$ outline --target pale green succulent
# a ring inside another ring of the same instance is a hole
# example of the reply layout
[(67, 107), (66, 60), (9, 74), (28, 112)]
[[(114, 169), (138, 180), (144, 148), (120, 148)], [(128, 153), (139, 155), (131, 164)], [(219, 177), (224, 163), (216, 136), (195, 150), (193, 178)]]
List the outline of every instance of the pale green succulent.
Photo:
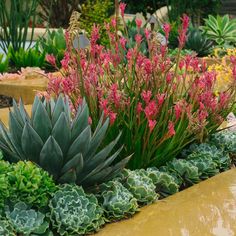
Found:
[(68, 99), (60, 96), (56, 102), (52, 99), (49, 101), (42, 102), (37, 96), (32, 107), (31, 119), (24, 108), (21, 101), (19, 107), (13, 101), (13, 111), (10, 111), (9, 118), (9, 130), (0, 122), (0, 147), (3, 151), (6, 159), (12, 162), (16, 162), (20, 160), (29, 160), (37, 164), (48, 172), (53, 176), (54, 180), (60, 183), (74, 183), (86, 187), (90, 187), (107, 181), (120, 172), (129, 160), (129, 157), (124, 159), (120, 162), (113, 165), (112, 164), (119, 154), (122, 148), (119, 148), (114, 154), (110, 154), (114, 148), (120, 137), (120, 135), (112, 142), (102, 149), (101, 144), (106, 134), (109, 124), (109, 119), (104, 120), (102, 116), (93, 134), (89, 122), (89, 109), (85, 102), (79, 107), (74, 119), (71, 116), (71, 112)]
[(21, 161), (17, 163), (12, 165), (12, 170), (8, 174), (9, 188), (11, 199), (11, 201), (22, 201), (37, 208), (46, 207), (48, 204), (48, 202), (52, 195), (56, 190), (56, 186), (52, 178), (48, 173), (31, 162), (25, 162)]
[(107, 216), (108, 220), (119, 220), (123, 218), (126, 218), (132, 215), (138, 210), (138, 206), (136, 198), (118, 181), (116, 180), (112, 180), (114, 181), (109, 181), (109, 182), (100, 186), (101, 191), (100, 197), (99, 199), (105, 212), (106, 217)]
[(98, 204), (97, 198), (93, 194), (87, 195), (82, 188), (76, 185), (69, 185), (65, 184), (67, 185), (62, 185), (60, 189), (56, 192), (54, 196), (51, 200), (49, 204), (50, 212), (50, 218), (53, 226), (57, 231), (59, 235), (64, 235), (68, 236), (86, 234), (91, 232), (96, 231), (105, 223), (103, 216), (103, 210)]
[(15, 232), (21, 235), (21, 234), (27, 236), (33, 234), (40, 235), (44, 234), (47, 230), (49, 226), (49, 225), (45, 220), (45, 215), (41, 213), (29, 208), (24, 202), (19, 202), (14, 205), (14, 207), (6, 206), (5, 209), (6, 218), (10, 224), (14, 229)]
[(183, 159), (173, 159), (173, 160), (167, 163), (166, 166), (160, 168), (161, 171), (166, 172), (172, 175), (176, 180), (179, 186), (184, 187), (190, 186), (199, 182), (200, 180), (198, 170), (199, 169), (188, 161)]
[(125, 169), (122, 173), (120, 179), (129, 192), (131, 192), (140, 204), (148, 204), (154, 202), (159, 196), (155, 191), (155, 186), (152, 181), (147, 175), (145, 170), (143, 169), (138, 169), (133, 171)]
[(179, 186), (176, 182), (175, 178), (169, 174), (167, 173), (161, 172), (155, 167), (151, 167), (153, 168), (149, 168), (145, 171), (147, 172), (147, 176), (152, 179), (153, 182), (156, 187), (156, 192), (162, 196), (162, 197), (166, 197), (173, 194), (178, 192), (179, 190)]
[(0, 218), (0, 235), (3, 236), (16, 236), (16, 232), (15, 234), (13, 227), (11, 225), (6, 219), (2, 218), (1, 220)]
[(203, 180), (213, 176), (219, 173), (219, 168), (218, 170), (217, 165), (213, 160), (209, 154), (205, 155), (207, 154), (198, 153), (194, 152), (188, 156), (188, 160), (191, 161), (189, 162), (198, 168), (199, 175), (202, 180), (203, 178)]

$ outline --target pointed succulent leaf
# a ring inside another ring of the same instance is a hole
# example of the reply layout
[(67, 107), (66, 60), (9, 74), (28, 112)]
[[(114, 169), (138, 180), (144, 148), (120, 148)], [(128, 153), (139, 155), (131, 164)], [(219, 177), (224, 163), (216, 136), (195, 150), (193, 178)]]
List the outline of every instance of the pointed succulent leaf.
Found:
[(57, 121), (58, 120), (60, 115), (64, 110), (64, 104), (62, 96), (59, 96), (59, 97), (56, 102), (52, 115), (52, 124), (54, 125)]
[(24, 105), (22, 99), (20, 99), (19, 104), (19, 109), (21, 116), (23, 120), (23, 122), (27, 122), (26, 121), (30, 122), (30, 118), (24, 107)]
[(21, 114), (19, 109), (15, 100), (13, 98), (13, 108), (14, 114), (17, 120), (21, 126), (22, 128), (24, 125), (24, 121)]
[(52, 125), (50, 119), (46, 110), (41, 101), (38, 104), (37, 110), (36, 111), (34, 115), (33, 122), (33, 127), (34, 129), (39, 135), (43, 141), (44, 142), (47, 140), (50, 135), (52, 127)]
[(40, 158), (39, 163), (41, 167), (49, 172), (49, 174), (53, 175), (54, 179), (57, 179), (59, 176), (59, 171), (62, 167), (63, 163), (63, 154), (60, 148), (60, 147), (56, 141), (52, 136), (50, 136), (44, 145), (40, 153)]
[(83, 131), (76, 139), (72, 144), (70, 148), (69, 149), (67, 156), (67, 160), (71, 158), (77, 154), (77, 153), (81, 153), (82, 155), (87, 151), (91, 138), (91, 130), (90, 126), (87, 126), (87, 128), (83, 130)]
[(43, 142), (39, 135), (36, 132), (28, 122), (26, 122), (23, 131), (21, 141), (22, 148), (24, 153), (27, 160), (30, 160), (36, 163), (39, 163), (39, 155), (41, 151), (43, 146)]
[(69, 170), (59, 178), (58, 182), (62, 184), (64, 183), (68, 183), (72, 184), (76, 182), (77, 177), (76, 175), (76, 171), (75, 169), (71, 169)]
[(64, 173), (70, 170), (71, 169), (76, 169), (77, 171), (78, 166), (81, 170), (83, 167), (83, 157), (81, 153), (80, 153), (75, 156), (69, 161), (65, 164), (61, 171), (63, 173)]
[(64, 155), (65, 155), (68, 150), (68, 149), (70, 145), (71, 136), (71, 132), (69, 122), (66, 117), (65, 112), (62, 112), (59, 118), (56, 122), (54, 126), (52, 131), (52, 135), (55, 139), (59, 145)]
[(35, 98), (32, 106), (31, 117), (32, 122), (34, 118), (34, 116), (35, 115), (39, 102), (40, 104), (40, 100), (38, 96), (35, 96)]

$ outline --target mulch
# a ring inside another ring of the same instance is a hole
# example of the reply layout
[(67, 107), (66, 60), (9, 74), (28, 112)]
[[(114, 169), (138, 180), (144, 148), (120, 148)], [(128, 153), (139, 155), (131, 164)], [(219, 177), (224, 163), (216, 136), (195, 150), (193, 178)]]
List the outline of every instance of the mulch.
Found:
[(12, 99), (13, 98), (9, 97), (3, 95), (0, 95), (0, 109), (3, 108), (9, 107), (12, 106)]

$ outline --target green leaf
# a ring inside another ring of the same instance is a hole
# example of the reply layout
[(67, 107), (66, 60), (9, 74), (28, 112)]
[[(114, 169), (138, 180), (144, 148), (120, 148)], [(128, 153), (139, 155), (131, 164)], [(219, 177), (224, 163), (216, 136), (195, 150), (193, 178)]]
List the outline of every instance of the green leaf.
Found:
[(61, 171), (63, 173), (64, 173), (72, 169), (75, 169), (77, 173), (81, 170), (83, 169), (83, 157), (81, 153), (80, 153), (75, 156), (69, 161), (65, 164)]

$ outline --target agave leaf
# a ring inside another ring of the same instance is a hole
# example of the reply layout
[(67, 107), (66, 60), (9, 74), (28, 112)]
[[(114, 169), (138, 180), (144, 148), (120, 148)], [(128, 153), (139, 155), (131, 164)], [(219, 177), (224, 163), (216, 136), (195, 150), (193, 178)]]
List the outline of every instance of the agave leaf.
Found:
[(53, 111), (52, 116), (52, 124), (54, 125), (57, 121), (58, 120), (60, 115), (64, 110), (64, 105), (62, 96), (59, 96), (58, 100), (57, 98), (56, 104)]
[(50, 119), (46, 110), (41, 101), (38, 104), (37, 110), (36, 111), (34, 115), (33, 121), (33, 125), (32, 125), (35, 130), (39, 135), (43, 141), (44, 142), (47, 140), (51, 132), (52, 126)]
[(53, 136), (50, 136), (44, 145), (40, 153), (40, 158), (39, 163), (42, 168), (46, 170), (52, 175), (53, 175), (54, 179), (57, 179), (59, 174), (59, 170), (62, 168), (63, 164), (63, 154), (59, 146)]
[(43, 142), (39, 135), (37, 133), (28, 122), (26, 122), (23, 131), (21, 141), (22, 148), (27, 160), (30, 160), (36, 163), (39, 163), (39, 155), (41, 151), (43, 146)]
[(59, 118), (55, 124), (52, 131), (52, 135), (55, 139), (59, 145), (64, 155), (66, 154), (70, 145), (71, 136), (71, 132), (69, 122), (66, 117), (65, 112), (62, 112)]
[(61, 171), (63, 174), (67, 172), (72, 169), (75, 169), (77, 174), (82, 168), (83, 170), (83, 157), (81, 153), (80, 153), (75, 156), (69, 161), (65, 164)]
[(67, 97), (65, 98), (64, 109), (65, 113), (67, 117), (68, 121), (71, 121), (71, 111), (69, 103), (69, 99)]
[(20, 161), (20, 157), (8, 147), (0, 140), (0, 148), (4, 153), (4, 157), (6, 158), (3, 158), (10, 162), (16, 162)]
[(35, 96), (35, 98), (33, 104), (31, 114), (32, 114), (31, 117), (32, 122), (34, 118), (34, 116), (35, 114), (39, 103), (41, 102), (38, 96)]
[(24, 105), (22, 99), (20, 98), (19, 104), (19, 108), (21, 116), (23, 120), (23, 122), (27, 122), (26, 121), (30, 122), (30, 118), (24, 107)]
[(75, 119), (74, 119), (72, 127), (72, 141), (74, 141), (76, 137), (78, 137), (79, 134), (88, 126), (88, 122), (89, 114), (88, 106), (87, 105), (85, 106), (84, 107), (80, 113), (78, 112)]
[(87, 150), (88, 149), (91, 138), (91, 130), (90, 126), (87, 126), (87, 128), (83, 130), (83, 131), (72, 144), (69, 149), (68, 153), (67, 154), (67, 160), (71, 159), (74, 156), (78, 153), (81, 153), (83, 155)]
[(71, 183), (71, 184), (76, 182), (77, 177), (76, 176), (76, 171), (73, 169), (70, 170), (63, 175), (63, 176), (59, 178), (58, 182), (63, 183)]
[(23, 129), (24, 123), (24, 121), (22, 117), (19, 109), (15, 100), (13, 98), (13, 106), (14, 114), (18, 122), (21, 126)]

